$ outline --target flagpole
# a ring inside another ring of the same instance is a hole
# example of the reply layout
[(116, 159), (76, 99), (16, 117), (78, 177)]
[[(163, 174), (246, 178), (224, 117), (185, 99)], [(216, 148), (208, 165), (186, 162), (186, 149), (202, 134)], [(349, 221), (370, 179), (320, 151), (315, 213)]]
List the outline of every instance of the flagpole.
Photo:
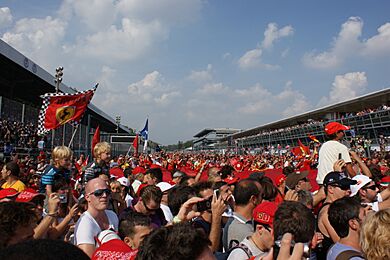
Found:
[[(59, 86), (62, 81), (63, 72), (63, 67), (61, 66), (56, 68), (55, 80), (54, 80), (56, 87), (56, 89), (55, 93), (58, 94), (59, 90)], [(51, 146), (52, 144), (52, 149), (54, 149), (55, 130), (56, 129), (53, 129), (52, 132), (52, 141)], [(63, 146), (64, 144), (64, 137), (63, 139)]]
[(78, 129), (78, 126), (81, 124), (77, 124), (76, 127), (73, 128), (76, 130), (73, 131), (71, 139), (68, 145), (69, 149), (70, 148), (73, 142), (74, 137)]

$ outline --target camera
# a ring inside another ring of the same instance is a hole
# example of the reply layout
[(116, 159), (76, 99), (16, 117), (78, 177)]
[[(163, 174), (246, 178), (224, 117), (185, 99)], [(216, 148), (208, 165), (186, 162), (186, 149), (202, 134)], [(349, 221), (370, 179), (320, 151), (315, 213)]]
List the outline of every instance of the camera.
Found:
[[(304, 247), (303, 253), (302, 255), (302, 259), (310, 259), (310, 249), (309, 242), (305, 242), (307, 243), (303, 243)], [(274, 259), (277, 259), (281, 245), (281, 241), (282, 237), (280, 237), (275, 241), (274, 246)], [(290, 250), (290, 254), (291, 254), (294, 248), (296, 242), (293, 240), (291, 241)]]
[(206, 211), (211, 209), (211, 207), (212, 197), (211, 197), (207, 200), (201, 201), (196, 203), (197, 211), (200, 212)]
[(64, 204), (67, 203), (67, 195), (65, 194), (59, 194), (60, 203)]

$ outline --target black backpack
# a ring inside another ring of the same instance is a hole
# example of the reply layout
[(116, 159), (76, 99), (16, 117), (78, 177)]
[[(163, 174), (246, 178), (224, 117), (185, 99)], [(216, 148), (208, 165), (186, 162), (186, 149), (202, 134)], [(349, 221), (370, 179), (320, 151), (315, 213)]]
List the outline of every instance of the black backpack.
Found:
[(249, 258), (253, 256), (252, 252), (250, 251), (248, 247), (240, 243), (240, 244), (237, 245), (232, 247), (227, 251), (225, 252), (217, 252), (214, 254), (217, 260), (227, 260), (231, 252), (236, 249), (241, 249), (247, 254), (247, 258)]

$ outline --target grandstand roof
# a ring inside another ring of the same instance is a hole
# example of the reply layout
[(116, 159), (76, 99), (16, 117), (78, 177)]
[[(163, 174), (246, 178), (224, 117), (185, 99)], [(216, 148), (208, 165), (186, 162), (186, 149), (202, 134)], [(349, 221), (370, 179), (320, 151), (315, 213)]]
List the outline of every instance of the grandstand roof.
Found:
[(230, 134), (235, 133), (239, 131), (240, 131), (240, 129), (226, 128), (205, 128), (195, 135), (193, 136), (199, 138), (204, 136), (214, 131), (218, 133), (225, 134)]
[[(39, 107), (42, 103), (40, 96), (46, 93), (55, 92), (54, 76), (42, 68), (34, 62), (0, 39), (0, 69), (2, 72), (0, 76), (0, 96), (3, 96)], [(99, 124), (102, 131), (108, 132), (112, 132), (115, 130), (116, 126), (115, 120), (97, 107), (91, 103), (88, 107), (87, 113), (91, 115), (91, 125), (94, 129)], [(74, 93), (77, 91), (61, 83), (59, 87), (60, 91), (66, 93)], [(120, 128), (120, 132), (126, 133), (130, 133), (129, 129), (121, 125)], [(94, 86), (91, 83), (91, 88)]]
[(233, 138), (237, 138), (254, 135), (259, 133), (263, 130), (272, 129), (277, 129), (300, 124), (307, 122), (311, 119), (314, 120), (320, 120), (324, 119), (325, 115), (331, 113), (349, 113), (362, 111), (368, 108), (376, 108), (384, 104), (390, 104), (390, 87), (382, 90), (374, 92), (352, 99), (334, 104), (326, 106), (321, 108), (283, 119), (245, 130), (238, 133), (232, 134)]

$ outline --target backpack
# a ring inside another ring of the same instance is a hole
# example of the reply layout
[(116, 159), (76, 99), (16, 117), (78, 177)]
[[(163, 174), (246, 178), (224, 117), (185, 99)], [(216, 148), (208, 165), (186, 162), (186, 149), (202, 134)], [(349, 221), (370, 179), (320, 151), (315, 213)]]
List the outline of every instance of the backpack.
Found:
[(243, 250), (246, 253), (247, 257), (247, 258), (251, 258), (253, 255), (252, 253), (247, 246), (242, 244), (239, 244), (235, 246), (230, 248), (228, 251), (224, 252), (217, 252), (214, 254), (217, 260), (227, 260), (229, 256), (232, 251), (238, 248)]
[(348, 250), (344, 251), (337, 255), (338, 256), (334, 259), (337, 260), (348, 260), (352, 258), (353, 257), (362, 257), (360, 258), (365, 259), (363, 255), (362, 254), (362, 253), (352, 250)]

